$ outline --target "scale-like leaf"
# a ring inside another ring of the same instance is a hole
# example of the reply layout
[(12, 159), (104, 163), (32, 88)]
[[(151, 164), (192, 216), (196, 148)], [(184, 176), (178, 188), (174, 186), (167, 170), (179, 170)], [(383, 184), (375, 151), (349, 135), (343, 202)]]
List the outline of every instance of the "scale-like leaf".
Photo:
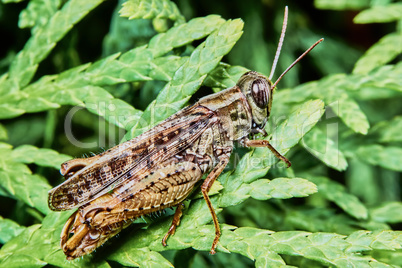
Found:
[(255, 267), (270, 267), (274, 268), (278, 267), (279, 268), (288, 267), (284, 261), (280, 255), (274, 252), (270, 251), (265, 251), (267, 252), (263, 253), (257, 257), (256, 256)]
[(317, 188), (315, 184), (312, 183), (305, 179), (299, 178), (276, 178), (271, 181), (266, 179), (262, 179), (255, 181), (250, 184), (251, 187), (250, 194), (251, 197), (259, 200), (266, 200), (272, 198), (285, 199), (295, 197), (305, 197), (314, 193), (317, 192)]
[(368, 231), (361, 230), (353, 233), (345, 239), (349, 244), (350, 242), (350, 246), (346, 251), (351, 253), (368, 251), (375, 249), (380, 250), (393, 250), (402, 248), (402, 231), (385, 231), (381, 230), (372, 232)]
[(381, 204), (381, 205), (374, 208), (370, 209), (370, 214), (373, 219), (379, 222), (395, 223), (399, 223), (402, 222), (402, 203), (398, 202), (394, 201), (396, 202), (390, 202)]
[(317, 128), (313, 128), (309, 133), (307, 133), (301, 141), (301, 143), (306, 150), (313, 155), (323, 162), (328, 166), (340, 171), (345, 170), (347, 166), (347, 162), (343, 154), (333, 140), (326, 136), (321, 130)]
[(300, 102), (312, 98), (319, 98), (325, 101), (325, 104), (331, 107), (333, 111), (349, 128), (358, 133), (367, 134), (369, 127), (369, 122), (366, 115), (364, 114), (359, 105), (346, 90), (357, 89), (362, 86), (363, 82), (368, 83), (374, 79), (370, 76), (349, 76), (342, 74), (328, 76), (317, 82), (312, 82), (304, 84), (293, 89), (279, 91), (276, 97), (285, 103)]
[(173, 78), (158, 95), (157, 99), (148, 106), (137, 125), (130, 130), (125, 137), (125, 139), (130, 139), (142, 133), (152, 126), (176, 112), (183, 107), (190, 97), (201, 85), (207, 74), (215, 68), (225, 54), (227, 54), (235, 43), (241, 37), (243, 24), (240, 20), (233, 20), (225, 23), (194, 50), (190, 57), (176, 72)]
[[(344, 99), (351, 99), (352, 96), (357, 96), (362, 99), (376, 99), (381, 94), (383, 90), (388, 90), (401, 92), (402, 88), (402, 62), (395, 65), (386, 65), (376, 69), (366, 74), (355, 74), (351, 75), (341, 74), (330, 75), (325, 77), (320, 80), (306, 83), (291, 89), (287, 89), (281, 90), (275, 93), (276, 103), (285, 103), (300, 103), (312, 98), (319, 98), (325, 101), (326, 105), (329, 105), (333, 102), (335, 102), (334, 107), (335, 111), (339, 110), (341, 107), (335, 106)], [(366, 90), (370, 90), (377, 95), (372, 96), (367, 96)], [(341, 105), (343, 107), (347, 108), (347, 105)], [(349, 96), (344, 94), (349, 92)], [(348, 114), (347, 109), (344, 113)]]
[(67, 160), (72, 158), (68, 155), (60, 154), (53, 150), (49, 149), (43, 149), (28, 145), (23, 145), (13, 150), (11, 146), (5, 143), (0, 147), (0, 186), (15, 198), (22, 201), (28, 205), (37, 209), (44, 214), (48, 214), (50, 210), (47, 205), (47, 192), (52, 188), (44, 178), (37, 174), (32, 174), (31, 170), (24, 164), (29, 164), (34, 163), (40, 166), (51, 167), (59, 169), (61, 164)]
[(373, 165), (377, 165), (393, 170), (398, 171), (402, 171), (402, 149), (398, 147), (393, 147), (391, 146), (387, 147), (374, 144), (370, 144), (372, 145), (362, 146), (358, 149), (356, 153), (359, 158), (364, 161)]
[(129, 0), (124, 3), (122, 8), (119, 13), (120, 13), (122, 17), (127, 17), (130, 19), (149, 19), (160, 18), (169, 19), (174, 21), (178, 20), (184, 22), (184, 17), (182, 16), (175, 3), (167, 0)]
[(347, 213), (352, 216), (358, 219), (367, 219), (368, 215), (367, 209), (361, 201), (355, 196), (347, 192), (344, 186), (336, 182), (324, 177), (310, 177), (309, 180), (317, 185), (319, 194), (322, 195), (329, 200), (335, 203), (340, 207)]
[(22, 201), (28, 205), (37, 209), (46, 215), (50, 211), (47, 205), (47, 192), (52, 188), (43, 177), (37, 174), (32, 174), (31, 170), (24, 164), (29, 164), (34, 163), (40, 166), (52, 167), (59, 170), (61, 164), (72, 157), (57, 153), (55, 150), (38, 148), (30, 145), (24, 145), (12, 150), (11, 146), (4, 143), (0, 150), (0, 186), (15, 198)]
[(203, 85), (213, 88), (214, 91), (217, 92), (223, 89), (229, 88), (235, 85), (241, 76), (249, 70), (243, 67), (239, 66), (232, 66), (225, 64), (221, 63), (211, 72), (208, 75), (204, 81)]
[(9, 156), (13, 161), (27, 164), (34, 163), (41, 166), (52, 167), (56, 169), (60, 169), (60, 165), (64, 162), (71, 159), (72, 157), (64, 154), (60, 154), (55, 151), (50, 149), (38, 148), (34, 146), (28, 145), (23, 145), (14, 149), (11, 153), (11, 157)]
[(152, 63), (152, 70), (149, 74), (149, 77), (153, 79), (153, 80), (166, 81), (170, 81), (173, 77), (176, 70), (188, 60), (188, 57), (181, 57), (175, 56), (170, 56), (162, 57), (155, 59)]
[(176, 26), (170, 29), (166, 33), (162, 33), (157, 35), (150, 40), (148, 47), (151, 51), (154, 58), (159, 57), (169, 52), (174, 48), (182, 46), (192, 42), (192, 41), (204, 38), (221, 27), (225, 20), (220, 17), (216, 15), (208, 15), (208, 16), (199, 18), (195, 18), (187, 23)]
[(357, 102), (351, 98), (349, 94), (343, 90), (339, 90), (336, 97), (332, 99), (332, 96), (328, 98), (328, 104), (337, 115), (341, 118), (344, 123), (354, 131), (366, 135), (370, 126), (367, 117), (360, 108)]
[(22, 232), (24, 231), (26, 227), (20, 225), (14, 221), (11, 220), (0, 216), (0, 244), (4, 244), (13, 238), (17, 236)]
[(402, 140), (402, 135), (400, 135), (402, 132), (402, 116), (397, 116), (392, 119), (388, 121), (383, 121), (379, 123), (373, 127), (372, 132), (374, 134), (378, 134), (379, 136), (379, 141), (382, 142), (401, 142)]
[(376, 5), (368, 9), (361, 11), (354, 19), (354, 23), (386, 23), (401, 20), (402, 18), (402, 3), (390, 3), (387, 5)]
[[(377, 91), (385, 89), (388, 89), (400, 92), (402, 91), (402, 61), (394, 65), (386, 65), (376, 69), (369, 73), (365, 75), (352, 75), (348, 80), (348, 89), (353, 90), (361, 90), (367, 88), (375, 89)], [(380, 95), (380, 92), (376, 93)]]
[[(85, 64), (66, 71), (57, 76), (44, 76), (36, 82), (31, 84), (21, 92), (16, 92), (0, 99), (0, 118), (10, 118), (18, 116), (26, 112), (37, 112), (57, 108), (61, 105), (75, 105), (86, 106), (91, 112), (103, 116), (109, 121), (122, 128), (131, 129), (142, 115), (142, 111), (137, 110), (122, 100), (115, 100), (112, 95), (101, 87), (118, 83), (151, 80), (148, 76), (152, 74), (153, 68), (159, 69), (158, 62), (158, 57), (162, 56), (176, 47), (182, 46), (193, 41), (204, 37), (219, 27), (225, 21), (218, 16), (212, 15), (202, 18), (194, 19), (185, 24), (174, 27), (167, 32), (155, 36), (147, 47), (141, 47), (133, 49), (121, 55), (117, 54), (112, 55), (93, 64)], [(4, 88), (10, 89), (10, 80), (5, 80)], [(170, 68), (170, 72), (177, 71)]]
[(6, 140), (8, 137), (7, 131), (3, 124), (0, 124), (0, 140)]
[(16, 198), (23, 201), (30, 206), (36, 208), (41, 212), (45, 214), (49, 213), (50, 211), (47, 205), (47, 192), (52, 188), (46, 181), (42, 176), (36, 175), (31, 174), (31, 171), (23, 164), (18, 163), (10, 161), (3, 161), (0, 166), (0, 186), (4, 188), (8, 192)]
[[(376, 68), (384, 65), (396, 58), (396, 57), (402, 53), (402, 34), (398, 32), (389, 34), (383, 37), (375, 44), (368, 49), (365, 53), (356, 63), (353, 72), (355, 74), (366, 74)], [(401, 15), (402, 13), (402, 4), (400, 4), (401, 8)]]
[(27, 8), (20, 13), (19, 22), (19, 28), (30, 28), (34, 27), (33, 34), (37, 28), (43, 27), (48, 21), (51, 17), (58, 9), (61, 3), (61, 0), (35, 0), (29, 2)]
[[(36, 71), (38, 65), (51, 51), (59, 40), (64, 37), (67, 32), (90, 11), (100, 4), (103, 0), (91, 0), (85, 1), (73, 0), (66, 3), (60, 11), (55, 13), (44, 26), (41, 30), (36, 31), (22, 51), (20, 51), (12, 62), (9, 73), (9, 80), (13, 80), (14, 86), (15, 87), (6, 89), (10, 92), (17, 90), (27, 85), (31, 80)], [(4, 84), (0, 84), (0, 88), (2, 88)], [(0, 92), (4, 92), (2, 89)]]
[(156, 267), (154, 268), (161, 267), (173, 267), (173, 265), (168, 261), (160, 254), (147, 248), (134, 248), (132, 249), (128, 249), (128, 251), (124, 250), (122, 253), (118, 251), (108, 257), (108, 261), (109, 260), (115, 261), (123, 265), (131, 267)]
[[(343, 236), (331, 233), (313, 233), (297, 231), (274, 232), (255, 228), (245, 227), (238, 228), (221, 224), (222, 236), (218, 245), (218, 250), (225, 252), (239, 253), (251, 259), (255, 259), (268, 252), (274, 256), (277, 254), (293, 256), (299, 256), (326, 264), (342, 267), (348, 266), (363, 267), (368, 267), (373, 258), (365, 256), (362, 252), (367, 252), (378, 249), (389, 250), (401, 249), (402, 244), (402, 232), (390, 231), (380, 231), (376, 232), (360, 231), (353, 233), (349, 236)], [(198, 250), (202, 250), (209, 251), (214, 234), (214, 230), (212, 225), (202, 227), (193, 225), (191, 229), (186, 230), (186, 226), (177, 229), (177, 233), (168, 242), (174, 246), (183, 245), (180, 247), (193, 247)], [(153, 250), (158, 250), (163, 249), (158, 241), (150, 244), (149, 248)], [(128, 248), (129, 244), (125, 243), (124, 248)], [(155, 229), (151, 228), (152, 233), (155, 234)], [(135, 244), (130, 243), (131, 246), (136, 247)], [(385, 265), (384, 263), (378, 262), (378, 264)]]
[(358, 10), (369, 6), (370, 2), (369, 0), (341, 0), (337, 1), (325, 0), (315, 0), (314, 3), (315, 7), (321, 9), (345, 10)]

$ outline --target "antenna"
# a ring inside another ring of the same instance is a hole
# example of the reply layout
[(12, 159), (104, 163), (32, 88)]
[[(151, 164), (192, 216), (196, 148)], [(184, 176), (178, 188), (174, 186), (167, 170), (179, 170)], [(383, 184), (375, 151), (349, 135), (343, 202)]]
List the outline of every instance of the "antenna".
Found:
[(287, 72), (296, 64), (308, 53), (316, 46), (324, 40), (324, 38), (322, 38), (316, 42), (308, 49), (293, 62), (278, 78), (275, 82), (271, 88), (274, 89), (278, 83)]
[(284, 17), (281, 33), (274, 59), (273, 63), (269, 77), (270, 82), (272, 78), (276, 68), (279, 57), (283, 43), (285, 35), (287, 25), (288, 15), (288, 6), (285, 6)]

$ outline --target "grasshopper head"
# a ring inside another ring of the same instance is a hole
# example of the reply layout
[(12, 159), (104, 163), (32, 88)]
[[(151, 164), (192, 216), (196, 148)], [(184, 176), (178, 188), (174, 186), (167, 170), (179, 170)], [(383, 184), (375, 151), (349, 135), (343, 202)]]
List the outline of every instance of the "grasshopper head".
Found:
[(266, 77), (254, 71), (250, 71), (242, 75), (237, 84), (237, 86), (241, 89), (242, 93), (246, 96), (247, 101), (250, 106), (252, 115), (252, 129), (263, 129), (266, 123), (270, 113), (272, 102), (273, 89), (272, 82)]
[(322, 39), (319, 40), (308, 49), (291, 64), (278, 78), (273, 84), (271, 80), (275, 71), (278, 60), (284, 39), (286, 30), (288, 13), (288, 8), (285, 6), (285, 11), (281, 34), (271, 70), (270, 74), (268, 78), (256, 72), (252, 71), (246, 72), (238, 81), (237, 85), (246, 97), (247, 101), (250, 106), (252, 115), (252, 124), (251, 131), (255, 133), (261, 133), (265, 134), (264, 127), (270, 114), (272, 103), (273, 92), (277, 84), (282, 78), (294, 65), (317, 45), (324, 40)]

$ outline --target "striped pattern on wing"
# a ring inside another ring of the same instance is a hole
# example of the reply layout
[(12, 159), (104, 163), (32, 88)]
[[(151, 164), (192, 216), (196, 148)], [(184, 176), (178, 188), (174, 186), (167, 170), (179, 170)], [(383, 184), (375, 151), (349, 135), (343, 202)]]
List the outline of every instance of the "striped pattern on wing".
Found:
[(215, 113), (204, 107), (195, 105), (190, 107), (185, 108), (148, 131), (137, 137), (131, 140), (116, 146), (103, 153), (97, 160), (78, 171), (66, 181), (58, 186), (49, 191), (49, 207), (53, 210), (66, 210), (81, 206), (109, 192), (129, 180), (135, 180), (139, 181), (143, 179), (143, 174), (159, 164), (187, 148), (209, 127), (217, 121)]

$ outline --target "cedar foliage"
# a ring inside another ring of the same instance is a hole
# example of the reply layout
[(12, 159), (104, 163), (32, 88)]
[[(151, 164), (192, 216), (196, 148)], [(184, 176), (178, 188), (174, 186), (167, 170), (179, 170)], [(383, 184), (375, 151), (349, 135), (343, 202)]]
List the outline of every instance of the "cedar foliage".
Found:
[[(314, 0), (314, 7), (290, 1), (288, 30), (275, 77), (312, 43), (322, 37), (326, 39), (284, 77), (276, 91), (267, 131), (272, 144), (292, 161), (292, 167), (286, 170), (267, 149), (237, 149), (230, 164), (211, 190), (211, 199), (220, 219), (222, 234), (216, 256), (208, 254), (214, 235), (214, 229), (209, 212), (201, 195), (194, 193), (186, 202), (181, 224), (164, 249), (161, 239), (170, 226), (172, 212), (168, 210), (164, 216), (145, 216), (91, 255), (68, 262), (58, 246), (61, 227), (72, 212), (51, 212), (47, 206), (47, 191), (62, 181), (57, 172), (62, 162), (136, 136), (200, 97), (232, 86), (248, 68), (268, 74), (281, 27), (284, 5), (271, 1), (254, 2), (234, 1), (230, 4), (212, 1), (127, 0), (118, 3), (99, 0), (29, 0), (24, 5), (12, 0), (2, 0), (0, 11), (4, 47), (0, 67), (3, 73), (0, 79), (0, 267), (42, 267), (48, 265), (64, 267), (108, 267), (113, 266), (176, 267), (245, 266), (270, 267), (402, 267), (401, 201), (402, 137), (401, 97), (402, 93), (402, 65), (399, 60), (402, 50), (402, 3), (387, 1), (347, 0), (341, 1)], [(70, 120), (72, 131), (83, 146), (77, 146), (67, 138), (63, 125)]]

